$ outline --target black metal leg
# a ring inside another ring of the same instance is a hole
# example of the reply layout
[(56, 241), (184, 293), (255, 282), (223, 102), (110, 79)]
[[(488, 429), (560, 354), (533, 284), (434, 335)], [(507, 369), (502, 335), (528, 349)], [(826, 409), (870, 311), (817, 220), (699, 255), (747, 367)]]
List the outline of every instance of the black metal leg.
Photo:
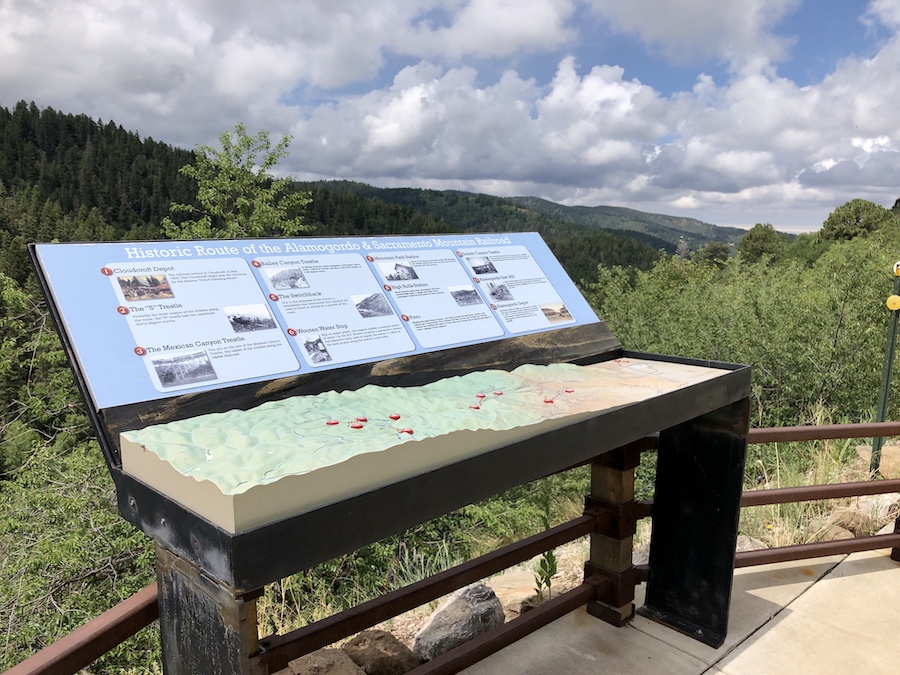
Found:
[(160, 612), (160, 627), (163, 656), (163, 667), (165, 675), (267, 675), (268, 670), (263, 660), (258, 657), (256, 600), (235, 596), (234, 591), (203, 574), (188, 562), (157, 545), (156, 549)]
[(662, 432), (660, 437), (646, 601), (642, 614), (687, 634), (710, 646), (719, 647), (724, 641), (727, 630), (749, 420), (749, 399), (745, 399)]
[[(892, 560), (900, 562), (900, 546), (892, 548), (890, 556)], [(900, 517), (895, 519), (894, 530), (894, 534), (900, 534)]]

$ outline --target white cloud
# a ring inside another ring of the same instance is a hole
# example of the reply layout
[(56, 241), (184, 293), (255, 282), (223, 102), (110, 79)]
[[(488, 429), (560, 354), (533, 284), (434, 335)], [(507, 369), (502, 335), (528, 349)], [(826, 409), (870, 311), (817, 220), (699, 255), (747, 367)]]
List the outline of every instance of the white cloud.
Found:
[[(456, 0), (320, 0), (267, 2), (264, 8), (235, 0), (71, 0), (0, 0), (0, 106), (9, 107), (20, 99), (117, 122), (144, 135), (184, 146), (214, 142), (218, 133), (243, 120), (251, 130), (291, 131), (296, 137), (286, 169), (307, 177), (346, 177), (387, 185), (412, 185), (489, 191), (498, 194), (534, 194), (569, 203), (614, 203), (652, 211), (681, 209), (722, 222), (757, 205), (777, 213), (787, 203), (821, 221), (836, 204), (858, 195), (888, 205), (897, 197), (900, 169), (900, 79), (895, 75), (900, 58), (900, 0), (872, 0), (862, 18), (875, 28), (868, 58), (846, 57), (822, 80), (803, 87), (777, 73), (776, 66), (791, 55), (791, 39), (779, 34), (779, 20), (800, 8), (801, 0)], [(628, 62), (590, 61), (590, 47), (609, 28), (637, 37), (654, 52), (683, 63), (719, 61), (730, 66), (718, 80), (698, 70), (693, 88), (667, 95), (632, 77)]]
[(878, 22), (891, 29), (895, 29), (900, 28), (900, 0), (871, 0), (863, 19), (868, 22)]
[(501, 57), (556, 48), (574, 39), (576, 35), (575, 29), (566, 25), (576, 9), (573, 0), (472, 0), (465, 3), (449, 3), (456, 6), (448, 26), (440, 26), (426, 20), (418, 22), (413, 32), (395, 48), (414, 55), (458, 59), (468, 56), (481, 57)]
[(801, 0), (681, 0), (675, 3), (668, 0), (589, 0), (594, 9), (609, 20), (613, 26), (624, 32), (638, 35), (645, 44), (660, 50), (670, 58), (680, 62), (689, 62), (701, 57), (712, 56), (740, 67), (763, 57), (765, 62), (778, 61), (784, 58), (790, 48), (790, 41), (773, 33), (773, 27), (800, 4)]

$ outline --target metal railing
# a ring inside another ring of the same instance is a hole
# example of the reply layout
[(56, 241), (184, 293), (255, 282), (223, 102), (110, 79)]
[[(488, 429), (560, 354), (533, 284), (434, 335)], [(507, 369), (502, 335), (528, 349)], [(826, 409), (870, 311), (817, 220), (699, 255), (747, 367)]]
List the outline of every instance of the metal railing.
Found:
[[(288, 661), (366, 629), (511, 566), (586, 535), (605, 532), (610, 526), (610, 512), (597, 508), (576, 519), (290, 633), (259, 640), (270, 672), (286, 666)], [(157, 587), (154, 583), (6, 672), (6, 675), (73, 675), (158, 618)], [(458, 672), (593, 599), (602, 599), (609, 589), (608, 579), (595, 575), (576, 588), (561, 595), (493, 631), (415, 669), (415, 675), (447, 675)], [(900, 561), (900, 518), (893, 534), (740, 552), (736, 553), (735, 568), (892, 547), (892, 558)], [(751, 491), (743, 493), (741, 507), (900, 492), (900, 480), (872, 481)], [(787, 427), (750, 430), (747, 441), (751, 444), (895, 436), (900, 435), (900, 421), (863, 424)], [(651, 502), (636, 502), (634, 512), (636, 518), (651, 514)], [(633, 574), (635, 584), (646, 579), (647, 566), (635, 566)]]

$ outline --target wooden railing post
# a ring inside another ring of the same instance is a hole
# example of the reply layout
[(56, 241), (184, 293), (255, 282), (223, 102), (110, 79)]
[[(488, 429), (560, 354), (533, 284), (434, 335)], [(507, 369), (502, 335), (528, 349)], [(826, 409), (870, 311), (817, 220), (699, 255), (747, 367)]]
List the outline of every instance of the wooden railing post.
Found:
[(640, 453), (648, 444), (642, 440), (601, 455), (591, 466), (591, 494), (586, 500), (586, 509), (605, 507), (612, 511), (612, 526), (607, 534), (591, 534), (589, 562), (585, 566), (585, 578), (599, 573), (610, 581), (608, 598), (604, 601), (592, 599), (587, 606), (588, 613), (616, 626), (622, 626), (634, 617), (634, 581), (632, 557), (633, 538), (637, 525), (633, 516), (635, 503), (634, 498), (635, 470), (640, 461)]

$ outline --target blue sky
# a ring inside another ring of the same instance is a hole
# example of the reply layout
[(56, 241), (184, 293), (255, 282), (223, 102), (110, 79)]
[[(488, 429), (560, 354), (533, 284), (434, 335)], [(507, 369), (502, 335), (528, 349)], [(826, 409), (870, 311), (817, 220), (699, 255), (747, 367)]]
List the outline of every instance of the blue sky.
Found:
[(900, 193), (900, 0), (389, 0), (327, 0), (248, 2), (237, 0), (69, 0), (0, 0), (0, 105), (9, 107), (21, 100), (114, 121), (143, 135), (184, 147), (210, 143), (237, 123), (295, 137), (283, 169), (301, 179), (340, 178), (379, 185), (459, 189), (498, 195), (533, 195), (568, 204), (609, 204), (745, 227), (761, 221), (792, 231), (817, 229), (834, 208), (857, 196), (890, 207)]

